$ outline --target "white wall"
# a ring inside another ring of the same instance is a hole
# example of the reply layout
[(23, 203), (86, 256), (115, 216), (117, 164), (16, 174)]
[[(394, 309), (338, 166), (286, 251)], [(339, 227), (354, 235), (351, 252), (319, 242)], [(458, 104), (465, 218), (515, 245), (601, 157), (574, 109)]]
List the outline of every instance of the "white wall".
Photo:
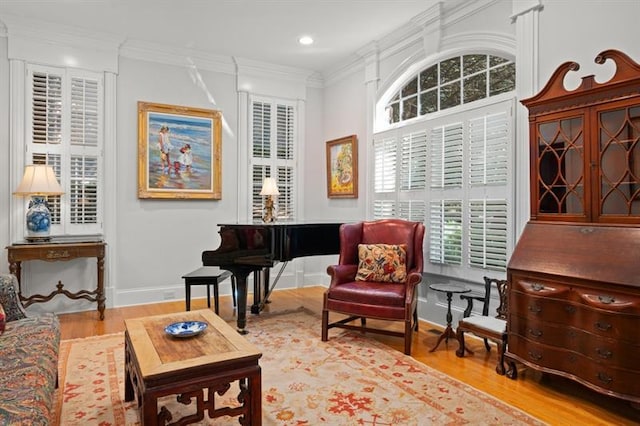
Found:
[(595, 73), (597, 81), (604, 82), (613, 74), (613, 68), (610, 63), (605, 66), (594, 64), (594, 58), (603, 50), (616, 49), (625, 53), (637, 62), (640, 62), (640, 26), (638, 22), (640, 15), (640, 1), (618, 0), (596, 1), (566, 0), (562, 1), (543, 1), (544, 8), (540, 14), (540, 53), (539, 72), (541, 89), (558, 66), (567, 61), (579, 62), (580, 71), (569, 73), (565, 82), (567, 89), (572, 89), (580, 85), (580, 77)]
[(237, 141), (235, 135), (224, 132), (222, 136), (222, 200), (173, 200), (139, 199), (137, 193), (138, 146), (137, 101), (142, 101), (221, 110), (231, 129), (237, 129), (237, 95), (235, 89), (235, 75), (199, 70), (206, 87), (215, 99), (216, 105), (210, 104), (203, 89), (194, 84), (185, 59), (185, 66), (165, 65), (127, 58), (120, 58), (117, 94), (117, 162), (119, 172), (117, 178), (117, 250), (113, 252), (111, 261), (116, 262), (117, 267), (111, 281), (117, 293), (113, 303), (119, 305), (143, 302), (151, 297), (150, 291), (157, 290), (161, 293), (175, 289), (176, 298), (184, 286), (181, 276), (201, 265), (202, 250), (211, 250), (219, 247), (218, 222), (236, 222), (237, 185), (234, 173), (237, 167)]

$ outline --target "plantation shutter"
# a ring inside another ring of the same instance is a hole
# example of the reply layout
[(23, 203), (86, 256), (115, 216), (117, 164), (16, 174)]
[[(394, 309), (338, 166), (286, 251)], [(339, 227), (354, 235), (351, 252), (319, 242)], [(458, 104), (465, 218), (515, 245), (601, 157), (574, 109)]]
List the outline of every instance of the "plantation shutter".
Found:
[(431, 188), (445, 188), (458, 187), (462, 186), (463, 166), (463, 126), (461, 122), (449, 125), (433, 128), (431, 132)]
[(506, 111), (469, 120), (469, 134), (470, 154), (469, 177), (471, 185), (485, 185), (506, 184), (507, 180), (508, 150), (509, 123)]
[(469, 263), (471, 266), (502, 271), (506, 270), (507, 256), (507, 204), (506, 200), (471, 200), (469, 204)]
[(98, 153), (100, 127), (99, 118), (99, 108), (100, 102), (98, 81), (74, 76), (71, 80), (70, 127), (70, 160), (69, 173), (70, 223), (74, 225), (96, 224), (98, 220), (98, 207), (99, 195), (98, 191), (99, 175), (99, 151)]
[(426, 204), (424, 198), (427, 179), (427, 133), (423, 130), (406, 133), (402, 137), (400, 149), (400, 190), (398, 196), (398, 206), (397, 217), (408, 220), (424, 222), (426, 217)]
[(50, 164), (65, 192), (62, 196), (49, 196), (48, 201), (52, 217), (52, 235), (102, 233), (101, 205), (102, 199), (101, 186), (103, 150), (102, 145), (103, 90), (101, 75), (92, 73), (37, 66), (28, 66), (28, 80), (30, 84), (28, 121), (31, 125), (30, 140), (27, 144), (27, 161), (36, 164)]
[[(32, 143), (28, 147), (32, 164), (46, 164), (52, 166), (59, 183), (64, 188), (64, 183), (61, 178), (62, 174), (62, 150), (63, 92), (63, 74), (44, 71), (31, 73), (31, 139)], [(46, 197), (51, 215), (52, 234), (60, 232), (60, 226), (62, 222), (62, 210), (61, 195)]]
[(264, 197), (259, 194), (262, 188), (262, 182), (267, 177), (275, 177), (280, 194), (275, 199), (276, 210), (275, 214), (277, 221), (292, 221), (296, 219), (296, 199), (295, 195), (296, 187), (296, 107), (286, 102), (277, 101), (270, 99), (252, 99), (251, 104), (251, 185), (251, 217), (254, 222), (260, 222), (264, 213)]
[(373, 219), (395, 218), (397, 213), (396, 209), (397, 205), (396, 194), (397, 146), (397, 140), (395, 136), (389, 137), (382, 135), (374, 139), (373, 147), (374, 151), (374, 173), (373, 178), (374, 184)]
[(436, 263), (454, 265), (460, 265), (462, 262), (462, 200), (442, 200), (430, 202), (429, 233), (429, 258), (432, 263)]
[(427, 146), (427, 138), (425, 130), (418, 132), (410, 133), (402, 137), (401, 150), (400, 185), (400, 191), (420, 190), (425, 188), (426, 182)]

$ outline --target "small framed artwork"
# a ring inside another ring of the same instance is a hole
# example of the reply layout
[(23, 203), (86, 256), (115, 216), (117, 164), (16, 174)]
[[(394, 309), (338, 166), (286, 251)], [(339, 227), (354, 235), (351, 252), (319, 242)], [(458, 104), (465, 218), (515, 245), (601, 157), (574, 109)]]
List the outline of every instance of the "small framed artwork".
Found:
[(138, 106), (138, 198), (173, 199), (221, 199), (221, 112), (213, 110), (152, 103), (139, 101)]
[(358, 198), (358, 179), (357, 138), (355, 134), (345, 137), (329, 141), (326, 144), (327, 189), (329, 198)]

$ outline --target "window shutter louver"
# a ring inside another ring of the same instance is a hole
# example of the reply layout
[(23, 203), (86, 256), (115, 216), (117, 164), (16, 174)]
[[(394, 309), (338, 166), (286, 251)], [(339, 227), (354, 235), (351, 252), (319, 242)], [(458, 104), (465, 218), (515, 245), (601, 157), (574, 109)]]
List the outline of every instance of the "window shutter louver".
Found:
[(294, 109), (292, 106), (282, 105), (277, 105), (277, 158), (280, 159), (292, 160), (294, 155)]
[(413, 133), (403, 136), (401, 148), (400, 190), (404, 191), (424, 189), (426, 184), (427, 141), (426, 132), (422, 131)]
[(374, 143), (374, 171), (374, 191), (377, 193), (394, 192), (396, 179), (396, 166), (397, 148), (395, 138), (386, 138)]
[(253, 221), (258, 221), (262, 219), (263, 214), (264, 202), (263, 198), (260, 194), (262, 187), (262, 183), (265, 178), (270, 176), (270, 167), (262, 165), (254, 165), (252, 168), (252, 187), (251, 191), (252, 203), (252, 217)]
[[(32, 153), (32, 164), (44, 164), (52, 167), (60, 185), (64, 188), (64, 184), (61, 178), (62, 165), (61, 164), (61, 154), (41, 153)], [(46, 197), (51, 217), (51, 225), (59, 225), (62, 223), (61, 208), (61, 196), (56, 195)]]
[(35, 144), (54, 144), (59, 145), (62, 141), (62, 111), (63, 107), (62, 92), (62, 75), (58, 75), (41, 72), (34, 72), (32, 76), (32, 142)]
[(277, 179), (280, 195), (277, 196), (276, 204), (277, 208), (277, 216), (279, 221), (289, 221), (295, 219), (295, 211), (294, 207), (295, 203), (294, 188), (294, 171), (292, 167), (278, 167), (277, 172)]
[(71, 116), (70, 133), (70, 140), (72, 145), (80, 145), (98, 147), (99, 115), (98, 103), (99, 99), (98, 88), (98, 82), (92, 80), (77, 78), (71, 78), (71, 93), (70, 112)]
[(407, 220), (419, 222), (425, 222), (426, 216), (426, 203), (421, 200), (410, 200), (408, 201), (400, 201), (398, 204), (398, 213), (397, 217)]
[(507, 252), (507, 204), (506, 200), (471, 200), (469, 204), (469, 231), (470, 235), (469, 244), (469, 264), (474, 267), (504, 271), (506, 270)]
[(252, 137), (252, 156), (258, 158), (270, 158), (271, 136), (271, 104), (269, 103), (255, 101), (252, 105), (252, 124), (253, 128)]
[(395, 201), (391, 200), (374, 200), (374, 206), (373, 210), (374, 219), (383, 219), (392, 218), (396, 217), (395, 206)]
[(70, 222), (73, 224), (95, 224), (98, 220), (98, 158), (94, 156), (85, 156), (71, 155), (70, 180)]
[(507, 169), (508, 159), (507, 148), (509, 131), (508, 124), (508, 118), (506, 112), (495, 114), (470, 120), (469, 127), (470, 160), (469, 173), (469, 180), (471, 185), (486, 185), (505, 184), (507, 180)]
[(430, 213), (429, 224), (430, 232), (429, 239), (430, 247), (429, 251), (430, 261), (434, 263), (454, 265), (459, 265), (462, 261), (462, 201), (458, 200), (443, 200), (430, 203)]
[(461, 122), (449, 125), (432, 129), (431, 134), (431, 188), (444, 188), (459, 187), (462, 185), (463, 167), (463, 127)]

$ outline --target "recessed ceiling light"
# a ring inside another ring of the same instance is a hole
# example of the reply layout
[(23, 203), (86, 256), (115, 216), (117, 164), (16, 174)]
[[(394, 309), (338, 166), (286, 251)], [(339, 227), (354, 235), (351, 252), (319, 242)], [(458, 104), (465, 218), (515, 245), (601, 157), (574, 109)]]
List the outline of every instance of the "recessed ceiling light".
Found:
[(303, 36), (298, 39), (298, 42), (303, 45), (309, 45), (313, 44), (314, 40), (309, 36)]

